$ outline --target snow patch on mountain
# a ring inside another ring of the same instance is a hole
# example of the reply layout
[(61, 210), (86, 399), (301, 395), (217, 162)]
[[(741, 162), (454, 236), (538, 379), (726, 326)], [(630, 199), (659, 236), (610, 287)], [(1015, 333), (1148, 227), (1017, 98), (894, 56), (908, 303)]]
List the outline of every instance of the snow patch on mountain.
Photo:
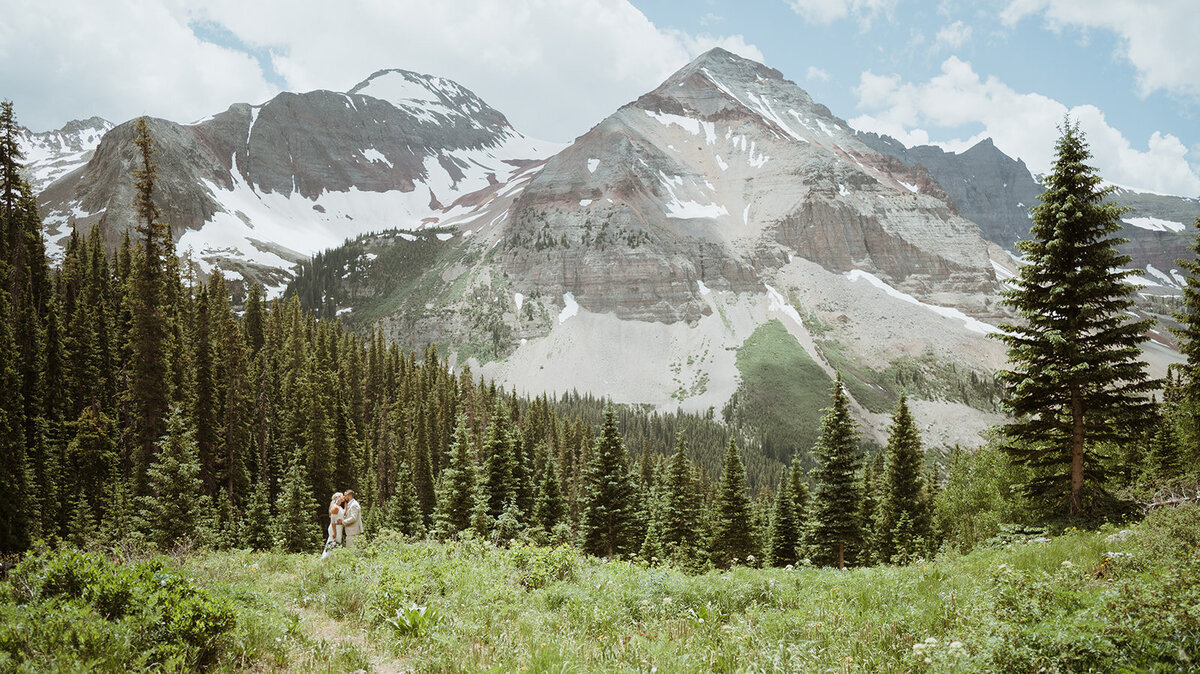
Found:
[(366, 160), (373, 163), (384, 163), (390, 167), (394, 167), (393, 163), (389, 160), (379, 151), (373, 148), (365, 149), (360, 152)]
[(26, 179), (36, 193), (58, 178), (86, 164), (106, 132), (113, 127), (112, 123), (97, 117), (73, 121), (56, 130), (37, 133), (23, 128), (18, 128), (17, 143), (22, 156), (23, 167)]
[(856, 269), (845, 273), (845, 277), (852, 282), (863, 280), (894, 298), (902, 301), (921, 306), (942, 316), (962, 322), (967, 330), (983, 334), (998, 332), (998, 328), (967, 315), (958, 309), (933, 305), (922, 302), (914, 297), (892, 287), (871, 273), (863, 270)]
[(1151, 231), (1168, 232), (1174, 232), (1176, 233), (1184, 231), (1186, 227), (1183, 223), (1152, 217), (1133, 217), (1129, 218), (1123, 218), (1122, 222), (1133, 226)]
[(560, 312), (558, 316), (558, 323), (562, 324), (570, 318), (577, 315), (579, 310), (579, 306), (571, 292), (565, 292), (563, 296), (564, 307)]
[(768, 284), (764, 284), (768, 294), (769, 300), (769, 310), (781, 313), (793, 320), (797, 326), (802, 326), (803, 322), (798, 312), (783, 296), (778, 290)]

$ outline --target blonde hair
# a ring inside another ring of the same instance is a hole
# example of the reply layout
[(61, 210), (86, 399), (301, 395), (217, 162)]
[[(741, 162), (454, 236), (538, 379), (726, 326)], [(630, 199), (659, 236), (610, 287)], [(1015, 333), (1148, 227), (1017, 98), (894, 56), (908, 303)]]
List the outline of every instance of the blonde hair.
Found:
[(335, 492), (331, 498), (331, 504), (335, 503), (341, 499), (344, 493), (341, 492)]

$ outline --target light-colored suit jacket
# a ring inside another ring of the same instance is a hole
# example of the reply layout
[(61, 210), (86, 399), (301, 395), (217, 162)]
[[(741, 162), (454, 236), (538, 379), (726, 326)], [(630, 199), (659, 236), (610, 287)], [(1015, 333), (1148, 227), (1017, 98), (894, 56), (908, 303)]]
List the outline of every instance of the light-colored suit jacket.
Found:
[(343, 523), (345, 527), (345, 533), (348, 535), (357, 535), (363, 533), (363, 527), (361, 519), (361, 507), (356, 499), (352, 499), (347, 505)]

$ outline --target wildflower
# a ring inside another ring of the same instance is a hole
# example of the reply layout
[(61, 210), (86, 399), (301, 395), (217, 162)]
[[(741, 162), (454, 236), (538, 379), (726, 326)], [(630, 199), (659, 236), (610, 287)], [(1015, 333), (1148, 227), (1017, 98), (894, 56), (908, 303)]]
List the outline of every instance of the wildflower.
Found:
[(955, 651), (960, 650), (964, 648), (963, 642), (955, 640), (951, 642), (948, 646), (949, 650)]
[(922, 643), (917, 643), (912, 646), (913, 651), (918, 654), (926, 648), (926, 644)]
[(925, 643), (931, 645), (931, 646), (935, 646), (939, 643), (937, 639), (933, 637), (930, 637), (925, 640)]
[(669, 596), (665, 596), (662, 603), (665, 605), (669, 605), (673, 603), (673, 599)]
[(794, 567), (793, 566), (792, 564), (789, 564), (784, 567), (786, 571), (792, 571)]
[(932, 662), (931, 658), (926, 657), (923, 661), (927, 664), (931, 664)]
[(1062, 567), (1068, 569), (1073, 567), (1073, 563), (1069, 560), (1064, 560), (1061, 564)]

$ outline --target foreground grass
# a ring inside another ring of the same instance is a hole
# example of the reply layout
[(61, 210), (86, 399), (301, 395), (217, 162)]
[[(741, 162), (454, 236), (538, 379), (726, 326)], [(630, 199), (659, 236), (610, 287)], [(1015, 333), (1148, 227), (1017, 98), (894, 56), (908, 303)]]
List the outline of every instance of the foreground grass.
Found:
[[(235, 606), (239, 625), (227, 638), (218, 668), (315, 670), (564, 672), (587, 671), (697, 672), (822, 671), (1183, 671), (1200, 664), (1200, 510), (1194, 507), (1157, 514), (1124, 540), (1105, 542), (1109, 532), (1066, 532), (1047, 541), (1018, 541), (909, 567), (885, 567), (839, 572), (827, 569), (767, 570), (740, 568), (691, 577), (675, 570), (579, 557), (572, 550), (519, 547), (500, 550), (477, 542), (437, 543), (382, 539), (366, 550), (341, 552), (322, 562), (313, 556), (237, 552), (196, 554), (179, 562), (179, 572)], [(4, 646), (11, 637), (0, 637), (0, 669), (46, 669)]]

